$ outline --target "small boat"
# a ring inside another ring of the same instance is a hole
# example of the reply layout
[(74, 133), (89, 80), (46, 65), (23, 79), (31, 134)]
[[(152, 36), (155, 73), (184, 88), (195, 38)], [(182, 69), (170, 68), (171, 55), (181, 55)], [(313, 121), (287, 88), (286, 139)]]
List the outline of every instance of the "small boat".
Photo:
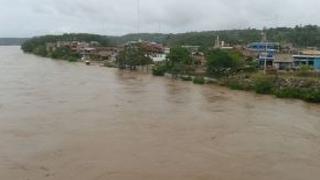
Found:
[(92, 63), (88, 60), (86, 60), (85, 63), (86, 65), (90, 65)]

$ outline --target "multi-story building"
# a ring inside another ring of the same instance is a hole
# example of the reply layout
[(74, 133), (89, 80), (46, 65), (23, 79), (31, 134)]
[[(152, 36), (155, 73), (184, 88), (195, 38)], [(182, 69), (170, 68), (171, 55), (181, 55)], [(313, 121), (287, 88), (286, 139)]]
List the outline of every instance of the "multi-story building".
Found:
[(276, 54), (280, 52), (280, 43), (274, 42), (253, 42), (255, 43), (251, 43), (247, 46), (247, 50), (248, 50), (256, 54), (258, 62), (261, 68), (262, 67), (266, 66), (269, 67), (273, 67), (275, 59), (276, 59)]

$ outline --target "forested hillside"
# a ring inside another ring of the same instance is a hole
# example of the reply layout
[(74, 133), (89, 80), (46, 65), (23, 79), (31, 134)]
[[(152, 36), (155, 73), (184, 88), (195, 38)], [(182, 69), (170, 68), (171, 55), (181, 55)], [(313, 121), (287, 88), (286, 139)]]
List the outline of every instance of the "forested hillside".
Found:
[[(245, 29), (243, 30), (208, 31), (202, 32), (193, 32), (174, 34), (147, 33), (135, 34), (130, 34), (122, 36), (106, 36), (91, 34), (75, 34), (53, 35), (44, 36), (32, 38), (32, 39), (23, 44), (23, 49), (30, 52), (37, 46), (43, 45), (47, 42), (66, 41), (97, 41), (104, 46), (111, 46), (123, 44), (129, 41), (142, 40), (152, 41), (164, 44), (168, 46), (189, 45), (213, 46), (217, 35), (220, 39), (232, 45), (245, 45), (251, 42), (260, 41), (263, 30), (251, 29)], [(285, 28), (287, 27), (265, 29), (264, 31), (267, 32), (268, 40), (279, 42), (283, 44), (290, 43), (297, 47), (304, 47), (311, 46), (320, 47), (320, 27), (315, 25), (310, 25), (306, 26), (297, 26), (293, 28)]]
[[(196, 32), (192, 32), (176, 34), (131, 34), (119, 37), (109, 37), (113, 43), (123, 43), (129, 41), (136, 40), (140, 39), (153, 41), (165, 44), (169, 46), (183, 45), (184, 44), (206, 46), (213, 46), (217, 35), (219, 35), (221, 40), (222, 40), (233, 45), (238, 44), (242, 44), (244, 45), (254, 41), (261, 41), (261, 36), (262, 30), (252, 29), (246, 29), (242, 30), (236, 30), (214, 31)], [(285, 28), (287, 27), (265, 29), (264, 31), (267, 32), (268, 40), (271, 41), (276, 41), (282, 43), (291, 43), (297, 47), (316, 46), (320, 46), (320, 27), (313, 25), (306, 26), (297, 26), (293, 28)]]

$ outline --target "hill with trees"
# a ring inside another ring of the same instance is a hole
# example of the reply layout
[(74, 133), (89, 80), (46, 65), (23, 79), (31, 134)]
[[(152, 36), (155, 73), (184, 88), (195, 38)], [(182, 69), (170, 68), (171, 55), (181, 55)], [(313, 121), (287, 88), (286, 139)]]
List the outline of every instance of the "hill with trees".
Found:
[(215, 42), (216, 36), (220, 36), (220, 39), (224, 40), (224, 41), (233, 45), (239, 44), (241, 45), (245, 45), (251, 42), (257, 41), (261, 41), (261, 32), (267, 32), (268, 40), (278, 42), (285, 44), (289, 43), (295, 46), (295, 47), (320, 46), (320, 27), (316, 25), (308, 25), (306, 26), (297, 26), (293, 28), (286, 27), (270, 28), (262, 30), (256, 29), (231, 30), (215, 31), (193, 32), (174, 34), (161, 34), (157, 33), (153, 34), (131, 34), (118, 37), (109, 37), (111, 42), (114, 44), (120, 44), (124, 43), (128, 41), (132, 41), (141, 39), (142, 40), (152, 41), (165, 44), (169, 46), (188, 45), (197, 45), (206, 47), (213, 46)]
[(94, 34), (90, 34), (80, 33), (78, 34), (74, 33), (70, 33), (72, 34), (54, 35), (48, 35), (44, 36), (34, 37), (24, 42), (21, 47), (24, 52), (32, 53), (35, 49), (44, 49), (47, 43), (54, 43), (60, 41), (81, 41), (88, 42), (95, 41), (99, 43), (100, 45), (104, 46), (108, 46), (110, 45), (109, 38), (106, 36), (98, 35)]
[(284, 27), (264, 29), (264, 30), (253, 29), (233, 30), (215, 31), (193, 32), (174, 34), (147, 33), (135, 34), (130, 34), (122, 36), (107, 36), (92, 34), (72, 34), (54, 35), (50, 35), (35, 37), (25, 41), (22, 45), (24, 52), (34, 53), (34, 51), (44, 49), (45, 44), (50, 42), (65, 41), (83, 41), (87, 42), (94, 41), (100, 42), (101, 46), (115, 46), (123, 44), (129, 41), (143, 40), (148, 41), (158, 42), (170, 47), (174, 47), (182, 45), (198, 45), (202, 47), (209, 47), (214, 45), (216, 37), (220, 35), (220, 39), (232, 45), (245, 45), (251, 42), (260, 41), (262, 32), (267, 32), (268, 40), (278, 42), (282, 44), (291, 44), (296, 47), (306, 47), (310, 46), (315, 47), (320, 47), (320, 27), (315, 25), (308, 25), (306, 26), (297, 26), (293, 28)]

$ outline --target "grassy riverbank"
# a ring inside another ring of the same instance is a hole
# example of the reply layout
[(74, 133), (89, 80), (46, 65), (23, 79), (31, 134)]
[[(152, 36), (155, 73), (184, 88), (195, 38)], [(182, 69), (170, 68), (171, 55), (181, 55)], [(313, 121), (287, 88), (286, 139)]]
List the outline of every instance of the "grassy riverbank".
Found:
[[(162, 76), (166, 73), (170, 73), (175, 78), (179, 78), (185, 81), (192, 81), (196, 84), (214, 83), (229, 87), (232, 89), (239, 90), (253, 91), (260, 94), (267, 94), (274, 95), (280, 98), (292, 98), (301, 99), (310, 102), (320, 103), (320, 85), (319, 74), (315, 73), (311, 68), (305, 67), (296, 72), (285, 72), (281, 74), (277, 72), (267, 75), (259, 73), (257, 67), (257, 62), (252, 58), (244, 56), (240, 51), (232, 50), (228, 51), (208, 48), (203, 48), (203, 59), (198, 60), (190, 50), (179, 46), (171, 48), (166, 60), (160, 65), (156, 65), (153, 69), (153, 74), (157, 76)], [(25, 52), (55, 59), (63, 59), (71, 61), (76, 61), (80, 59), (80, 54), (67, 47), (55, 47), (54, 50), (50, 50), (50, 45), (55, 44), (61, 40), (66, 39), (66, 37), (84, 41), (95, 40), (102, 45), (108, 45), (105, 37), (95, 35), (79, 34), (72, 34), (61, 36), (47, 36), (31, 39), (23, 44), (22, 49)], [(133, 45), (124, 47), (117, 56), (115, 62), (105, 64), (105, 66), (134, 70), (141, 66), (142, 67), (151, 65), (153, 62), (148, 53), (140, 43)]]
[(253, 91), (259, 94), (267, 94), (274, 95), (280, 98), (289, 98), (300, 99), (304, 100), (308, 102), (320, 103), (320, 80), (316, 78), (304, 77), (291, 76), (289, 77), (285, 76), (273, 75), (265, 75), (258, 73), (254, 73), (256, 74), (251, 74), (239, 75), (222, 79), (219, 81), (221, 85), (223, 85), (235, 90), (240, 90)]
[[(268, 74), (266, 75), (261, 72), (252, 72), (250, 73), (237, 73), (232, 75), (219, 77), (207, 77), (206, 78), (207, 74), (198, 75), (190, 74), (181, 75), (173, 74), (169, 74), (173, 78), (180, 79), (184, 81), (191, 81), (195, 84), (216, 84), (228, 87), (233, 90), (238, 90), (251, 91), (256, 93), (261, 94), (273, 95), (279, 98), (283, 98), (300, 99), (309, 102), (316, 103), (320, 103), (320, 78), (311, 76), (298, 76), (299, 72), (296, 74), (289, 73), (279, 74)], [(156, 76), (164, 76), (166, 73), (166, 69), (163, 67), (155, 67), (153, 70), (153, 74)]]

